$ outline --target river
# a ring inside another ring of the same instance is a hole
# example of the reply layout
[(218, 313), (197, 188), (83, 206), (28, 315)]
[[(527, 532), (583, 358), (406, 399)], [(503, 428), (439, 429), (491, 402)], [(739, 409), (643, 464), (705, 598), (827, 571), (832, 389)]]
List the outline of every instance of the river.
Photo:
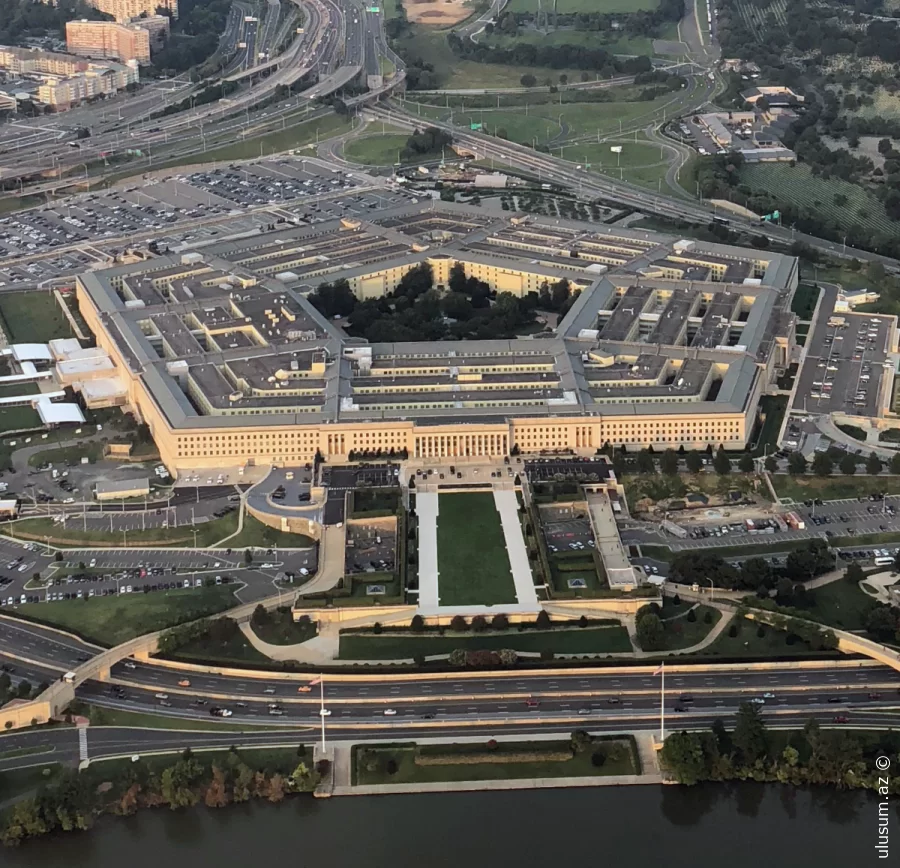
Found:
[[(659, 865), (663, 868), (822, 868), (876, 864), (877, 801), (873, 794), (822, 789), (813, 791), (746, 783), (730, 786), (707, 785), (693, 788), (645, 786), (381, 797), (297, 798), (276, 806), (257, 803), (214, 810), (146, 811), (133, 818), (105, 818), (88, 834), (68, 834), (28, 843), (15, 850), (0, 850), (2, 868), (233, 868), (276, 864), (298, 868), (448, 868), (556, 866), (570, 864), (625, 868)], [(900, 800), (891, 808), (891, 827), (896, 837), (887, 865), (900, 856)]]

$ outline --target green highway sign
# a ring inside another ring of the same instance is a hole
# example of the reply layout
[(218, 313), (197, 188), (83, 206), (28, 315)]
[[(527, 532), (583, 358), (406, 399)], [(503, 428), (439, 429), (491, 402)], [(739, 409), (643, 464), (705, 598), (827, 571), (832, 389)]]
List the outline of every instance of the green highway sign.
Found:
[(470, 126), (470, 130), (476, 131), (480, 131), (482, 128), (482, 124), (480, 123), (471, 123)]
[(372, 7), (367, 7), (366, 6), (365, 11), (369, 13), (380, 13), (380, 7), (374, 6), (370, 6)]

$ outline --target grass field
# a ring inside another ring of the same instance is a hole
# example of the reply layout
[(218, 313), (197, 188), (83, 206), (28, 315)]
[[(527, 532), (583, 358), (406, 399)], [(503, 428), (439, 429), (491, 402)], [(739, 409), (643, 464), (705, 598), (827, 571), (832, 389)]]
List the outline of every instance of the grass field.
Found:
[(448, 654), (457, 649), (474, 650), (493, 650), (510, 649), (522, 652), (534, 652), (551, 651), (556, 654), (597, 655), (615, 653), (627, 653), (633, 651), (626, 628), (619, 626), (565, 629), (492, 632), (480, 633), (448, 633), (443, 636), (407, 633), (400, 634), (340, 633), (340, 658), (360, 660), (391, 660), (412, 659), (419, 655), (424, 656)]
[[(562, 14), (585, 12), (595, 12), (601, 14), (615, 14), (654, 10), (658, 8), (658, 0), (559, 0), (556, 11)], [(537, 0), (512, 0), (505, 9), (513, 13), (537, 12), (539, 7)]]
[[(653, 56), (653, 40), (678, 41), (677, 22), (664, 22), (656, 36), (629, 36), (613, 31), (583, 31), (564, 29), (547, 33), (522, 29), (514, 36), (500, 35), (497, 30), (487, 39), (483, 34), (478, 38), (480, 44), (506, 48), (521, 43), (548, 45), (576, 45), (591, 48), (600, 48), (612, 54), (627, 54)], [(512, 7), (518, 2), (536, 4), (536, 0), (513, 0)], [(578, 78), (569, 80), (574, 81), (580, 80), (580, 72)], [(629, 0), (622, 0), (626, 5)], [(639, 11), (635, 8), (628, 11)]]
[(172, 659), (187, 662), (222, 664), (267, 664), (273, 667), (277, 665), (269, 658), (254, 648), (242, 633), (236, 633), (224, 643), (213, 643), (209, 638), (197, 640), (183, 645), (167, 657)]
[[(400, 155), (405, 146), (409, 136), (408, 134), (387, 134), (373, 133), (351, 140), (344, 145), (343, 154), (345, 158), (354, 162), (366, 165), (372, 165), (385, 166), (403, 162)], [(428, 159), (427, 155), (421, 159)]]
[(95, 706), (91, 706), (90, 715), (93, 726), (115, 726), (175, 730), (208, 731), (227, 731), (231, 732), (288, 729), (291, 727), (274, 727), (260, 725), (218, 722), (222, 719), (210, 716), (209, 722), (168, 716)]
[(59, 763), (51, 762), (46, 765), (29, 767), (7, 771), (0, 771), (0, 802), (5, 802), (24, 795), (45, 784), (51, 783), (56, 780), (62, 767)]
[(859, 631), (864, 629), (866, 615), (877, 606), (877, 602), (870, 597), (856, 584), (839, 580), (812, 591), (813, 606), (809, 610), (810, 616), (826, 624), (849, 631)]
[(193, 531), (197, 530), (196, 547), (204, 548), (212, 545), (237, 530), (237, 512), (200, 524), (196, 527), (156, 528), (143, 531), (133, 530), (126, 533), (92, 530), (84, 531), (77, 521), (65, 528), (49, 519), (43, 518), (27, 519), (8, 524), (5, 531), (9, 536), (44, 541), (49, 537), (50, 543), (60, 545), (79, 545), (115, 547), (142, 545), (167, 546), (194, 545), (195, 537)]
[(88, 640), (110, 647), (137, 636), (224, 611), (238, 604), (233, 594), (234, 586), (220, 585), (209, 587), (149, 593), (132, 594), (45, 603), (30, 603), (19, 606), (18, 611), (28, 618), (65, 629), (73, 630)]
[[(699, 604), (694, 610), (696, 621), (689, 621), (686, 616), (670, 618), (664, 610), (663, 617), (668, 618), (664, 622), (665, 633), (663, 650), (670, 651), (682, 650), (694, 646), (703, 640), (715, 626), (722, 616), (718, 609)], [(710, 613), (711, 623), (706, 623), (704, 619)]]
[(862, 105), (852, 113), (854, 116), (866, 118), (876, 117), (894, 120), (900, 119), (900, 95), (891, 93), (884, 88), (878, 87), (870, 95), (874, 101), (872, 105)]
[(309, 548), (315, 543), (311, 538), (302, 534), (294, 534), (272, 529), (249, 514), (245, 514), (241, 532), (223, 542), (221, 547), (225, 547), (234, 549), (255, 548)]
[(490, 493), (440, 495), (437, 522), (437, 548), (439, 579), (439, 598), (442, 606), (491, 605), (516, 602), (515, 590), (499, 514)]
[(0, 432), (4, 432), (33, 429), (42, 427), (40, 416), (32, 406), (15, 406), (0, 409)]
[(802, 320), (807, 320), (811, 319), (820, 291), (816, 286), (808, 283), (804, 283), (799, 285), (794, 295), (792, 303), (791, 310)]
[(80, 442), (72, 445), (49, 449), (31, 455), (28, 460), (29, 467), (38, 467), (45, 464), (62, 465), (72, 465), (81, 464), (81, 457), (87, 457), (92, 464), (102, 458), (104, 446), (98, 442)]
[[(491, 749), (492, 757), (490, 762), (425, 765), (415, 763), (418, 748), (413, 745), (383, 746), (377, 744), (366, 750), (361, 746), (353, 748), (354, 766), (354, 784), (361, 785), (467, 781), (639, 774), (640, 768), (633, 742), (627, 739), (596, 738), (592, 746), (583, 752), (574, 754), (568, 760), (540, 759), (540, 753), (563, 753), (571, 751), (569, 740), (530, 742), (502, 742)], [(480, 753), (487, 750), (486, 746), (473, 745), (451, 745), (433, 747), (434, 752), (458, 753)], [(502, 753), (536, 754), (533, 762), (502, 762)], [(595, 763), (592, 756), (601, 749), (605, 756), (603, 762)], [(360, 760), (374, 755), (374, 768)], [(387, 768), (391, 760), (396, 766), (392, 775)]]
[(872, 493), (900, 494), (900, 477), (880, 475), (876, 476), (858, 475), (850, 477), (835, 476), (825, 478), (812, 476), (794, 477), (784, 474), (774, 474), (770, 476), (779, 498), (790, 498), (797, 502), (816, 497), (826, 500), (834, 500), (867, 496)]
[[(645, 141), (619, 140), (611, 140), (601, 144), (589, 143), (566, 146), (560, 151), (566, 160), (583, 165), (593, 171), (598, 172), (645, 187), (657, 190), (660, 183), (664, 181), (668, 165), (664, 154), (658, 146)], [(618, 154), (611, 152), (610, 146), (622, 146), (622, 152)], [(557, 154), (557, 149), (552, 147), (553, 154)]]
[[(746, 166), (741, 169), (740, 181), (753, 189), (768, 192), (781, 201), (806, 207), (842, 225), (860, 225), (873, 232), (895, 235), (900, 234), (900, 223), (890, 220), (885, 213), (882, 203), (862, 186), (834, 178), (827, 180), (813, 176), (807, 167), (801, 164), (793, 167), (784, 163)], [(846, 197), (847, 204), (839, 205), (833, 200), (839, 195)]]
[[(746, 619), (735, 616), (732, 622), (712, 644), (698, 653), (704, 656), (715, 656), (735, 658), (744, 657), (749, 658), (795, 656), (803, 656), (812, 652), (808, 644), (798, 639), (792, 644), (787, 644), (787, 632), (762, 625), (762, 636), (758, 635), (761, 625)], [(733, 637), (729, 635), (732, 626), (737, 628), (737, 635)]]
[(10, 343), (27, 342), (45, 343), (52, 339), (72, 336), (71, 328), (55, 298), (51, 293), (36, 291), (7, 293), (0, 294), (0, 317)]

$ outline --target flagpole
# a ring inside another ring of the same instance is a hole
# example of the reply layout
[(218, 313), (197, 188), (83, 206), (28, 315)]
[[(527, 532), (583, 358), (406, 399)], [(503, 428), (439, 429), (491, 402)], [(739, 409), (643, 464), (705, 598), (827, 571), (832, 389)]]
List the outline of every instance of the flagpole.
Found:
[(321, 732), (321, 746), (323, 755), (326, 749), (325, 721), (324, 690), (324, 679), (320, 676), (319, 682), (320, 688), (320, 710)]
[(661, 745), (665, 740), (665, 665), (664, 661), (661, 665), (661, 693), (660, 716), (660, 739)]

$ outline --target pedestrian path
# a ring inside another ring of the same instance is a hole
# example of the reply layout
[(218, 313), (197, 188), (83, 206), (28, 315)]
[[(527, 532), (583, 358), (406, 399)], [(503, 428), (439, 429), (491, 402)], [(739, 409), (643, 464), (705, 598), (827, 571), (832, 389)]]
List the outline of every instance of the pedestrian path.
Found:
[(416, 496), (416, 512), (418, 520), (419, 566), (419, 606), (429, 611), (437, 609), (439, 605), (437, 535), (437, 522), (439, 506), (439, 495), (435, 492), (427, 492), (419, 491)]
[(517, 598), (519, 605), (532, 607), (537, 612), (540, 607), (538, 601), (518, 513), (518, 503), (515, 490), (494, 489), (493, 494), (495, 505), (500, 517)]

